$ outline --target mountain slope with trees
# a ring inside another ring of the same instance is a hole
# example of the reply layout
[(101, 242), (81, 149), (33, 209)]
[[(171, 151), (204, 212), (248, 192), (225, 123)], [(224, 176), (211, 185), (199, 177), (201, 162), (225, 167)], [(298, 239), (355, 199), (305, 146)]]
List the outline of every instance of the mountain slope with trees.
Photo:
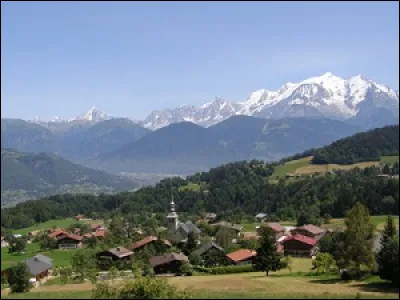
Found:
[(16, 200), (21, 201), (52, 194), (76, 191), (80, 192), (89, 191), (97, 193), (100, 192), (128, 190), (138, 187), (138, 184), (125, 178), (109, 174), (103, 171), (94, 170), (72, 163), (53, 154), (45, 153), (23, 153), (8, 149), (2, 149), (1, 154), (1, 190), (2, 194), (1, 201), (2, 205), (8, 204)]

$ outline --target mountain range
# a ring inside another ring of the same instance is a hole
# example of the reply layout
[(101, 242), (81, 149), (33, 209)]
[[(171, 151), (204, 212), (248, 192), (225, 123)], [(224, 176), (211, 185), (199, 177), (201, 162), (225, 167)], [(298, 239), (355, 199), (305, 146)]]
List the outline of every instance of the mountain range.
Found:
[[(328, 72), (320, 76), (310, 78), (298, 83), (287, 82), (277, 90), (273, 91), (262, 89), (252, 92), (246, 101), (238, 102), (228, 101), (218, 97), (212, 101), (200, 106), (184, 105), (172, 109), (156, 110), (152, 112), (144, 120), (136, 122), (147, 129), (155, 130), (178, 122), (190, 122), (205, 127), (216, 124), (234, 115), (244, 115), (272, 119), (276, 119), (296, 117), (326, 117), (341, 120), (346, 120), (369, 129), (377, 126), (376, 121), (380, 127), (385, 121), (390, 123), (399, 119), (399, 92), (383, 84), (379, 84), (360, 75), (355, 76), (346, 80)], [(51, 122), (45, 122), (37, 118), (32, 122), (43, 124), (59, 124), (89, 121), (96, 122), (111, 119), (111, 117), (93, 107), (86, 114), (67, 120), (62, 120), (56, 116)], [(373, 118), (373, 121), (367, 120)]]
[(186, 174), (206, 169), (231, 161), (257, 158), (268, 161), (277, 159), (327, 144), (346, 136), (373, 128), (399, 123), (399, 97), (398, 92), (384, 85), (374, 82), (359, 75), (346, 80), (329, 73), (307, 79), (299, 83), (286, 83), (276, 91), (261, 90), (253, 92), (246, 101), (240, 102), (227, 101), (220, 98), (200, 106), (183, 106), (173, 109), (154, 111), (142, 121), (136, 121), (132, 119), (111, 117), (93, 107), (86, 114), (65, 120), (58, 118), (46, 122), (38, 118), (28, 121), (17, 119), (1, 119), (1, 142), (3, 148), (10, 148), (23, 152), (49, 152), (85, 166), (110, 172), (161, 173)]

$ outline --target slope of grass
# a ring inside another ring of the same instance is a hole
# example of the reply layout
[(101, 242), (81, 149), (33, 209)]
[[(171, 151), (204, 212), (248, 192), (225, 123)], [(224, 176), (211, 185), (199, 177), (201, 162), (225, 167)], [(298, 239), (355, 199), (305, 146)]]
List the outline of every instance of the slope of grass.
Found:
[(189, 184), (179, 187), (179, 191), (183, 191), (187, 190), (196, 192), (200, 191), (200, 185), (195, 183), (189, 183)]
[(316, 165), (311, 163), (312, 155), (304, 158), (296, 160), (289, 161), (283, 164), (276, 167), (274, 172), (271, 176), (272, 180), (285, 177), (286, 174), (304, 174), (321, 173), (325, 173), (334, 170), (349, 170), (355, 168), (363, 168), (380, 165), (381, 163), (390, 164), (399, 163), (399, 156), (382, 156), (380, 161), (361, 162), (353, 164), (345, 165), (334, 164)]
[(390, 164), (392, 165), (396, 163), (399, 163), (399, 156), (382, 156), (381, 158), (381, 162), (386, 164)]
[(8, 253), (8, 248), (1, 248), (1, 271), (19, 262), (29, 258), (39, 253), (40, 253), (49, 257), (52, 258), (54, 267), (59, 267), (70, 266), (71, 264), (72, 257), (76, 250), (58, 250), (58, 249), (47, 251), (40, 251), (40, 246), (36, 243), (30, 243), (32, 244), (27, 244), (26, 248), (25, 253), (19, 254), (12, 253)]

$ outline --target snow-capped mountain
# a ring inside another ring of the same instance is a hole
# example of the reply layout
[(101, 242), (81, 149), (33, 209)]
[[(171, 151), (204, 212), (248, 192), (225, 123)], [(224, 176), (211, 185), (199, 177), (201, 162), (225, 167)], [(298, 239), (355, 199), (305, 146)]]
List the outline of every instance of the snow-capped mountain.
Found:
[(89, 110), (89, 111), (79, 116), (73, 118), (67, 119), (61, 119), (61, 118), (57, 116), (52, 119), (48, 121), (43, 120), (39, 117), (36, 116), (33, 120), (29, 122), (40, 124), (53, 124), (72, 123), (77, 121), (80, 122), (85, 122), (96, 123), (102, 121), (112, 119), (107, 114), (99, 110), (94, 106)]
[(290, 117), (304, 117), (317, 116), (343, 120), (354, 118), (365, 109), (380, 108), (392, 111), (398, 118), (399, 97), (396, 91), (384, 85), (371, 81), (360, 75), (351, 77), (348, 81), (329, 72), (317, 77), (313, 77), (298, 83), (287, 83), (275, 92), (263, 89), (253, 92), (245, 102), (232, 102), (217, 98), (213, 101), (199, 107), (191, 106), (182, 106), (177, 108), (153, 111), (144, 121), (140, 122), (142, 126), (154, 130), (177, 122), (188, 121), (207, 127), (222, 121), (234, 115), (244, 115), (275, 119)]

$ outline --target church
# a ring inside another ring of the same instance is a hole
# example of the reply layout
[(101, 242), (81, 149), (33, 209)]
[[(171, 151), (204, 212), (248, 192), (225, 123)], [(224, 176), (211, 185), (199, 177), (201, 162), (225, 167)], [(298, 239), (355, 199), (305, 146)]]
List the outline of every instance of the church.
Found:
[(197, 234), (201, 232), (199, 228), (189, 220), (185, 223), (179, 221), (179, 217), (175, 210), (175, 204), (173, 200), (170, 203), (170, 211), (167, 216), (167, 220), (168, 236), (170, 241), (177, 242), (186, 242), (190, 232), (193, 232)]

